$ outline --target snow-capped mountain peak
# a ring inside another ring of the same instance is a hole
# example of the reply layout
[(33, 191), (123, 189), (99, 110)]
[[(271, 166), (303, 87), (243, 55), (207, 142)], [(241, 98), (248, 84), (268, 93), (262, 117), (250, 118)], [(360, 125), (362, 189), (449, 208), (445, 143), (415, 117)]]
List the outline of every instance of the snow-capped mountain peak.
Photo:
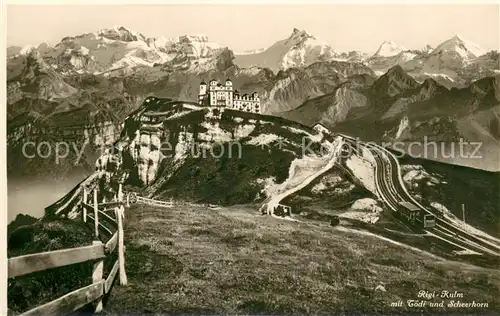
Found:
[(320, 46), (326, 48), (331, 49), (330, 45), (325, 41), (314, 36), (308, 33), (307, 31), (294, 28), (292, 33), (284, 44), (290, 47), (303, 46)]
[(290, 41), (300, 41), (304, 40), (308, 38), (315, 38), (312, 36), (304, 30), (300, 30), (296, 28), (294, 28), (292, 32), (292, 33), (288, 39)]
[(122, 73), (132, 73), (136, 68), (149, 67), (170, 62), (175, 59), (182, 60), (186, 69), (196, 68), (198, 72), (215, 66), (220, 58), (225, 59), (226, 55), (219, 57), (225, 53), (225, 47), (208, 41), (208, 37), (204, 35), (186, 35), (168, 39), (163, 37), (147, 37), (140, 33), (126, 27), (118, 25), (93, 32), (65, 37), (54, 47), (44, 44), (38, 46), (30, 45), (24, 48), (13, 47), (9, 52), (11, 58), (17, 54), (26, 55), (36, 51), (43, 56), (51, 56), (47, 60), (51, 67), (62, 74), (81, 73), (105, 74), (118, 70)]
[(266, 48), (261, 48), (257, 49), (254, 49), (246, 50), (239, 52), (235, 52), (236, 55), (250, 55), (260, 53), (266, 50)]
[(286, 51), (282, 59), (281, 68), (285, 69), (298, 66), (304, 66), (320, 60), (331, 59), (338, 55), (326, 41), (317, 38), (311, 35), (304, 30), (300, 30), (295, 27), (291, 35), (284, 44)]
[(391, 41), (384, 41), (374, 55), (375, 56), (385, 57), (389, 57), (397, 55), (402, 52), (408, 50), (404, 47), (398, 46), (395, 42)]
[(22, 47), (19, 53), (19, 54), (24, 55), (28, 55), (34, 51), (35, 49), (36, 51), (36, 45), (31, 45), (31, 44), (29, 45), (25, 45), (27, 46)]
[(425, 54), (430, 54), (434, 49), (431, 45), (427, 44), (424, 48), (420, 49), (421, 52)]
[(432, 52), (432, 54), (441, 54), (453, 51), (459, 55), (463, 58), (468, 59), (478, 57), (484, 54), (484, 50), (480, 48), (477, 44), (465, 39), (457, 34), (449, 39), (443, 42), (435, 48)]
[(186, 35), (175, 38), (171, 42), (167, 44), (167, 50), (171, 50), (180, 51), (192, 58), (204, 58), (209, 57), (222, 51), (224, 47), (216, 43), (209, 41), (208, 36), (201, 34), (196, 35)]
[(290, 36), (275, 43), (266, 49), (255, 53), (236, 54), (235, 63), (241, 67), (246, 68), (253, 66), (268, 68), (274, 71), (277, 71), (295, 67), (307, 66), (318, 61), (329, 60), (339, 56), (327, 42), (313, 36), (306, 31), (294, 28)]
[(171, 40), (164, 38), (166, 37), (161, 36), (159, 37), (152, 37), (147, 39), (146, 42), (148, 46), (154, 48), (158, 48), (160, 49), (166, 47), (167, 43), (171, 42)]
[(113, 26), (112, 28), (102, 29), (97, 32), (98, 36), (101, 36), (111, 40), (118, 40), (127, 42), (136, 41), (145, 41), (146, 37), (142, 34), (122, 26)]

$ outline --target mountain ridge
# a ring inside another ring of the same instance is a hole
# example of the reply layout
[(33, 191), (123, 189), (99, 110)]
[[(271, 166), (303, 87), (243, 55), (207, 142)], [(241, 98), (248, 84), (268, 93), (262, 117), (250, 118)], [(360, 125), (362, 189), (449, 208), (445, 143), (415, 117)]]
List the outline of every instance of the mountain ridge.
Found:
[[(403, 120), (400, 114), (410, 108), (417, 109), (416, 103), (449, 102), (453, 104), (474, 103), (465, 106), (485, 110), (483, 114), (471, 113), (475, 128), (465, 121), (459, 125), (465, 134), (470, 133), (482, 137), (489, 132), (496, 123), (486, 123), (487, 112), (496, 117), (490, 106), (498, 101), (498, 92), (483, 88), (481, 78), (494, 76), (498, 71), (499, 52), (490, 52), (477, 57), (477, 48), (459, 37), (453, 37), (432, 49), (406, 50), (389, 41), (385, 43), (393, 48), (382, 54), (384, 43), (379, 47), (379, 53), (371, 56), (358, 52), (338, 53), (329, 44), (296, 27), (288, 37), (255, 54), (245, 54), (251, 58), (268, 54), (271, 47), (277, 51), (268, 67), (259, 66), (259, 61), (244, 68), (238, 62), (238, 55), (229, 48), (210, 42), (205, 35), (186, 35), (168, 39), (161, 37), (148, 37), (121, 25), (91, 33), (65, 37), (56, 45), (41, 44), (24, 48), (12, 48), (7, 64), (8, 95), (7, 104), (8, 125), (18, 126), (19, 122), (29, 122), (35, 118), (40, 122), (50, 122), (52, 114), (63, 113), (66, 118), (78, 118), (86, 121), (97, 113), (114, 121), (112, 112), (123, 118), (148, 95), (196, 101), (200, 82), (204, 80), (232, 78), (235, 87), (244, 93), (258, 92), (261, 99), (261, 108), (265, 114), (289, 116), (295, 109), (302, 113), (298, 120), (308, 117), (311, 124), (321, 121), (322, 109), (326, 109), (325, 124), (355, 124), (356, 118), (370, 117), (370, 111), (374, 110), (388, 133)], [(449, 112), (450, 116), (456, 116), (449, 107), (431, 105), (428, 114)], [(319, 101), (319, 108), (311, 105), (312, 113), (307, 113), (308, 105)], [(461, 101), (456, 97), (446, 98), (455, 93), (466, 98)], [(457, 89), (471, 88), (468, 93)], [(367, 128), (375, 123), (367, 121)], [(389, 120), (400, 120), (389, 124)]]
[[(487, 129), (499, 123), (498, 115), (487, 117), (481, 114), (485, 111), (496, 114), (500, 106), (500, 76), (487, 77), (477, 81), (465, 88), (456, 88), (448, 89), (430, 77), (420, 84), (406, 73), (401, 66), (394, 66), (385, 74), (377, 79), (370, 85), (359, 86), (351, 85), (347, 82), (337, 86), (336, 90), (345, 89), (343, 94), (331, 93), (309, 100), (297, 108), (280, 114), (286, 118), (312, 125), (319, 122), (330, 128), (341, 130), (350, 124), (357, 126), (364, 124), (374, 126), (366, 133), (360, 133), (350, 128), (351, 135), (357, 134), (379, 142), (389, 138), (400, 141), (426, 135), (445, 141), (454, 141), (461, 137), (468, 140), (472, 134), (466, 131), (467, 119), (475, 118), (476, 123)], [(409, 121), (406, 126), (407, 134), (396, 133), (402, 119)], [(331, 112), (339, 112), (339, 104), (350, 104), (343, 111), (342, 117), (332, 117)], [(499, 144), (500, 138), (495, 130), (490, 130), (491, 136), (487, 136), (490, 140), (497, 139), (493, 143)], [(435, 128), (449, 124), (446, 132)], [(410, 129), (421, 129), (417, 134), (411, 136)], [(477, 140), (476, 136), (471, 140)], [(349, 93), (345, 94), (348, 89)]]
[[(399, 46), (390, 40), (385, 40), (373, 55), (356, 51), (340, 53), (334, 50), (330, 44), (310, 34), (306, 31), (295, 28), (289, 36), (266, 48), (240, 54), (233, 52), (236, 64), (243, 68), (254, 66), (271, 69), (275, 72), (295, 67), (306, 67), (314, 62), (331, 60), (364, 62), (380, 75), (395, 65), (401, 65), (404, 69), (423, 81), (426, 77), (433, 77), (449, 87), (453, 86), (462, 87), (473, 80), (479, 79), (475, 74), (474, 69), (491, 67), (500, 71), (498, 62), (488, 60), (488, 55), (477, 45), (457, 35), (443, 41), (433, 49), (428, 45), (423, 49), (409, 49)], [(96, 73), (122, 68), (131, 69), (142, 66), (151, 67), (156, 63), (163, 63), (173, 60), (178, 54), (197, 59), (200, 65), (216, 55), (225, 48), (232, 49), (208, 41), (208, 37), (204, 35), (185, 35), (167, 39), (163, 37), (149, 37), (123, 26), (114, 26), (109, 28), (73, 36), (66, 36), (58, 43), (52, 46), (44, 43), (25, 47), (8, 47), (8, 58), (24, 54), (34, 49), (58, 59), (66, 59), (74, 67), (66, 67), (73, 71), (88, 71)], [(106, 47), (113, 49), (112, 58), (101, 51), (98, 47)], [(460, 71), (462, 65), (479, 64)], [(88, 55), (91, 60), (86, 60), (82, 55)], [(478, 65), (487, 63), (487, 67)]]

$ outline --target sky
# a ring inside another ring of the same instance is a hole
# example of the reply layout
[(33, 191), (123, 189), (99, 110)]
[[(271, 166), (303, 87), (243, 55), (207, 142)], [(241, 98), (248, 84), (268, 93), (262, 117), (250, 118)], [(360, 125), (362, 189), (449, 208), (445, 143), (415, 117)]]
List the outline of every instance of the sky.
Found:
[(294, 4), (244, 5), (217, 4), (207, 5), (196, 4), (132, 5), (11, 5), (7, 6), (7, 46), (35, 45), (44, 42), (55, 45), (65, 36), (73, 36), (119, 25), (123, 26), (141, 33), (148, 37), (189, 35), (200, 34), (207, 35), (210, 41), (226, 46), (237, 52), (268, 47), (277, 41), (289, 37), (294, 28), (305, 30), (310, 34), (329, 43), (334, 50), (341, 52), (359, 50), (368, 53), (374, 53), (383, 41), (392, 41), (409, 49), (423, 48), (428, 44), (435, 46), (456, 34), (477, 44), (486, 51), (500, 49), (499, 16), (499, 5), (472, 4), (460, 5), (447, 4), (435, 5), (428, 4), (418, 5), (387, 4), (369, 5), (327, 4), (305, 5)]

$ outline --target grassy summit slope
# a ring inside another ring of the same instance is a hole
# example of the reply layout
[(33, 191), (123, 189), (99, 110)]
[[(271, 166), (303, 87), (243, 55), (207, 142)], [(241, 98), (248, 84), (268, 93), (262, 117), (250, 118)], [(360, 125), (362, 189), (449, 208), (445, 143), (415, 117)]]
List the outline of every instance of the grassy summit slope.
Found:
[[(130, 209), (126, 226), (128, 287), (116, 287), (105, 310), (109, 314), (129, 312), (152, 313), (164, 312), (175, 313), (226, 313), (231, 314), (282, 313), (383, 312), (416, 312), (422, 309), (406, 307), (406, 299), (417, 299), (418, 290), (438, 291), (445, 290), (464, 292), (464, 301), (488, 302), (488, 309), (452, 309), (444, 308), (437, 311), (478, 312), (490, 311), (499, 309), (500, 279), (495, 271), (437, 258), (421, 251), (348, 228), (334, 227), (316, 222), (289, 222), (266, 216), (256, 216), (258, 207), (236, 206), (215, 210), (192, 205), (178, 207), (168, 210), (145, 206), (135, 206)], [(403, 300), (403, 307), (390, 307), (390, 303)], [(431, 308), (422, 308), (427, 312), (436, 312)], [(385, 290), (375, 290), (380, 284)], [(445, 299), (446, 306), (450, 299)]]

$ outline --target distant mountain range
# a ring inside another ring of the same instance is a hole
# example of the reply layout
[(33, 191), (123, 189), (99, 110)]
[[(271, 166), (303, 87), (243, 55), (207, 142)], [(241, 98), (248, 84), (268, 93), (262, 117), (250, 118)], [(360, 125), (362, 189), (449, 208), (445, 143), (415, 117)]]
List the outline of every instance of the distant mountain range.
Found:
[[(370, 85), (360, 85), (354, 82), (348, 81), (335, 87), (333, 92), (309, 100), (297, 108), (278, 115), (309, 125), (319, 122), (335, 131), (348, 134), (379, 143), (404, 143), (398, 148), (403, 149), (411, 142), (421, 143), (426, 139), (430, 142), (449, 144), (436, 154), (432, 154), (426, 157), (442, 161), (451, 152), (450, 145), (462, 141), (468, 143), (481, 142), (481, 151), (474, 155), (477, 159), (470, 159), (473, 146), (468, 145), (470, 157), (458, 155), (458, 144), (454, 157), (445, 161), (491, 170), (497, 170), (500, 163), (499, 151), (500, 147), (500, 75), (486, 77), (474, 82), (467, 87), (449, 89), (439, 84), (435, 79), (427, 78), (421, 84), (405, 72), (401, 66), (395, 66)], [(423, 152), (412, 152), (422, 156)]]
[[(288, 38), (278, 41), (268, 48), (238, 53), (234, 53), (234, 64), (242, 68), (258, 67), (271, 69), (274, 73), (291, 68), (306, 67), (316, 62), (333, 61), (362, 62), (379, 74), (384, 73), (390, 68), (396, 65), (401, 65), (403, 69), (416, 77), (433, 77), (438, 81), (442, 80), (449, 86), (462, 86), (476, 79), (477, 69), (483, 69), (481, 75), (490, 75), (500, 70), (498, 53), (493, 52), (487, 53), (475, 44), (457, 35), (434, 48), (429, 45), (421, 49), (408, 49), (390, 41), (384, 41), (373, 55), (357, 51), (340, 53), (336, 51), (327, 43), (302, 30), (294, 29)], [(209, 41), (207, 37), (202, 35), (184, 36), (173, 38), (151, 38), (122, 26), (115, 27), (81, 35), (65, 37), (53, 47), (45, 43), (36, 46), (16, 47), (8, 47), (7, 52), (8, 58), (27, 54), (34, 50), (38, 51), (50, 66), (62, 73), (68, 74), (72, 72), (97, 74), (119, 70), (125, 73), (132, 73), (134, 68), (147, 67), (174, 61), (189, 60), (189, 70), (193, 72), (203, 72), (213, 68), (213, 63), (221, 53), (230, 49)]]
[[(460, 137), (476, 141), (481, 134), (482, 140), (500, 144), (499, 116), (500, 112), (500, 75), (488, 77), (476, 81), (466, 88), (454, 88), (450, 90), (428, 77), (423, 83), (419, 83), (399, 66), (395, 66), (371, 84), (361, 85), (355, 82), (348, 81), (335, 87), (334, 91), (309, 100), (297, 108), (280, 114), (285, 117), (309, 125), (319, 122), (334, 129), (351, 125), (354, 129), (362, 126), (365, 131), (365, 138), (377, 140), (387, 139), (408, 140), (420, 139), (425, 135), (435, 140), (444, 141), (458, 141)], [(361, 136), (363, 132), (354, 130), (350, 133)], [(405, 122), (404, 126), (399, 122)]]
[(7, 48), (7, 75), (8, 100), (7, 110), (9, 135), (15, 134), (16, 141), (22, 138), (27, 123), (39, 128), (76, 125), (82, 122), (119, 122), (149, 95), (196, 101), (200, 80), (231, 78), (238, 89), (243, 92), (259, 91), (264, 113), (287, 117), (309, 125), (320, 122), (332, 128), (348, 131), (353, 129), (376, 139), (410, 139), (426, 135), (434, 135), (444, 141), (452, 141), (462, 136), (471, 139), (485, 139), (496, 146), (500, 140), (499, 125), (499, 92), (500, 55), (497, 51), (485, 52), (476, 45), (458, 36), (452, 37), (434, 48), (408, 49), (386, 40), (372, 56), (358, 51), (339, 53), (327, 43), (302, 30), (294, 29), (289, 37), (277, 42), (266, 49), (235, 53), (229, 48), (210, 42), (206, 36), (200, 35), (171, 38), (152, 38), (121, 26), (80, 35), (64, 37), (55, 47), (44, 43), (34, 46)]

